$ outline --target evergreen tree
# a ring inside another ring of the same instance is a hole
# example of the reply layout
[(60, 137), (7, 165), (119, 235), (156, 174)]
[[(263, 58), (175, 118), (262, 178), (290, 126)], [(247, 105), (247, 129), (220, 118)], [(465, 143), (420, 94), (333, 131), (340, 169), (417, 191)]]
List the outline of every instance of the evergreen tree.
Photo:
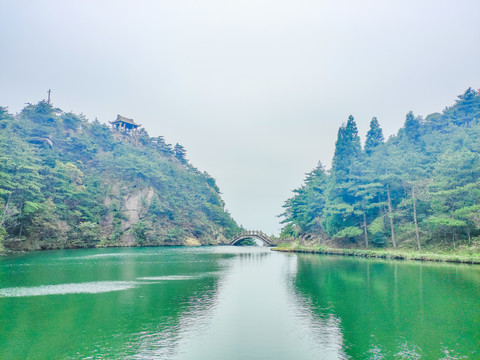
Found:
[(321, 219), (325, 204), (325, 195), (327, 176), (324, 166), (319, 162), (316, 168), (307, 174), (303, 185), (299, 188), (293, 191), (295, 195), (291, 198), (287, 200), (283, 206), (285, 211), (281, 216), (286, 217), (281, 223), (287, 224), (288, 230), (283, 233), (283, 235), (293, 235), (291, 229), (296, 229), (295, 234), (297, 235), (304, 234), (308, 232), (317, 233), (321, 233)]
[(176, 144), (174, 147), (174, 154), (175, 158), (179, 160), (182, 164), (186, 165), (188, 161), (187, 162), (186, 155), (186, 151), (183, 146), (177, 143)]
[(5, 107), (0, 106), (0, 130), (5, 128), (13, 123), (14, 119), (13, 115), (12, 115), (9, 113), (7, 108)]
[(370, 128), (367, 134), (365, 145), (365, 153), (370, 154), (376, 147), (384, 142), (384, 139), (383, 132), (380, 126), (376, 117), (373, 117), (370, 123)]
[(459, 95), (454, 108), (454, 115), (455, 119), (453, 120), (454, 124), (459, 125), (463, 124), (468, 125), (474, 121), (480, 120), (480, 96), (478, 96), (478, 92), (471, 88), (469, 88), (461, 95)]
[(360, 139), (354, 118), (351, 114), (348, 119), (347, 124), (343, 124), (339, 129), (337, 139), (335, 146), (335, 151), (332, 163), (332, 172), (338, 174), (340, 177), (348, 173), (350, 168), (353, 163), (359, 156), (361, 152), (361, 148)]
[(404, 125), (405, 133), (408, 139), (415, 142), (419, 140), (420, 134), (420, 123), (419, 119), (415, 117), (412, 111), (410, 111), (406, 116), (406, 120)]
[[(327, 183), (327, 199), (323, 218), (322, 219), (322, 225), (326, 233), (331, 236), (344, 237), (342, 234), (345, 233), (345, 237), (351, 238), (351, 234), (356, 233), (353, 229), (358, 222), (358, 215), (352, 205), (356, 200), (355, 193), (352, 189), (351, 185), (358, 176), (361, 171), (361, 145), (356, 124), (352, 115), (350, 115), (346, 124), (344, 124), (339, 128), (332, 165), (332, 177)], [(353, 231), (342, 232), (347, 227)]]
[(167, 157), (175, 156), (174, 155), (174, 151), (171, 145), (166, 143), (164, 138), (163, 136), (159, 136), (155, 138), (152, 138), (152, 143), (154, 148), (158, 149), (160, 153)]

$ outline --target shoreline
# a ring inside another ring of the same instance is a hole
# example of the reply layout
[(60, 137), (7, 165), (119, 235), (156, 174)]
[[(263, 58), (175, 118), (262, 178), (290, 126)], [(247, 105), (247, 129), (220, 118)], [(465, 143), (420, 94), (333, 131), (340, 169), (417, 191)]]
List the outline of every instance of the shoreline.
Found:
[(464, 264), (480, 265), (480, 254), (471, 255), (451, 254), (425, 253), (421, 253), (410, 251), (389, 249), (385, 250), (350, 249), (344, 249), (328, 248), (323, 246), (311, 247), (301, 246), (297, 244), (296, 246), (278, 246), (271, 249), (272, 251), (299, 253), (305, 253), (329, 255), (351, 256), (356, 257), (371, 258), (391, 260), (409, 260), (418, 261), (441, 262)]
[[(447, 253), (443, 254), (439, 253), (425, 252), (421, 253), (407, 250), (382, 249), (358, 249), (336, 248), (331, 248), (323, 246), (302, 246), (294, 243), (290, 246), (281, 245), (279, 246), (267, 247), (273, 251), (295, 253), (304, 253), (324, 255), (331, 255), (393, 260), (420, 261), (453, 263), (462, 264), (480, 265), (480, 254), (463, 254)], [(8, 250), (0, 253), (0, 256), (16, 255), (34, 252), (56, 251), (84, 249), (130, 248), (167, 247), (198, 247), (221, 246), (230, 246), (227, 244), (189, 246), (177, 244), (179, 245), (134, 246), (101, 246), (89, 248), (44, 249), (16, 251)]]
[[(85, 250), (92, 249), (129, 248), (172, 248), (174, 247), (191, 248), (209, 247), (216, 246), (235, 246), (228, 243), (220, 243), (218, 244), (211, 244), (189, 245), (184, 244), (154, 245), (124, 245), (126, 246), (118, 245), (106, 246), (84, 247), (59, 248), (49, 249), (43, 249), (21, 250), (9, 250), (11, 249), (0, 250), (0, 256), (7, 256), (24, 254), (36, 252), (58, 251), (71, 250)], [(270, 245), (268, 246), (264, 245), (265, 248), (273, 249), (276, 245)]]

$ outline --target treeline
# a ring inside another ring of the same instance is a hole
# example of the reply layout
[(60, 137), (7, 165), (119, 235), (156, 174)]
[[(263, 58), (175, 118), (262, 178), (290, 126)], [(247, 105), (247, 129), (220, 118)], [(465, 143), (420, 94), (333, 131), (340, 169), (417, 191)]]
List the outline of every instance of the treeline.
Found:
[(346, 246), (379, 247), (414, 247), (420, 250), (425, 247), (438, 246), (455, 248), (459, 243), (469, 243), (480, 234), (480, 92), (469, 88), (464, 94), (460, 95), (453, 106), (445, 108), (443, 112), (431, 114), (424, 118), (408, 113), (403, 127), (386, 141), (378, 121), (375, 116), (371, 121), (363, 149), (353, 115), (339, 128), (331, 170), (327, 170), (320, 164), (306, 176), (304, 183), (284, 205), (282, 236), (307, 237), (317, 237), (324, 240), (333, 240)]
[(114, 133), (105, 125), (96, 120), (91, 123), (82, 115), (64, 112), (43, 101), (36, 104), (29, 104), (16, 116), (9, 113), (5, 107), (0, 107), (0, 247), (18, 250), (127, 245), (166, 245), (181, 244), (191, 237), (202, 243), (217, 243), (232, 236), (240, 229), (225, 209), (215, 180), (206, 173), (199, 171), (188, 162), (184, 148), (178, 144), (174, 146), (167, 144), (163, 137), (150, 137), (144, 129), (135, 134)]

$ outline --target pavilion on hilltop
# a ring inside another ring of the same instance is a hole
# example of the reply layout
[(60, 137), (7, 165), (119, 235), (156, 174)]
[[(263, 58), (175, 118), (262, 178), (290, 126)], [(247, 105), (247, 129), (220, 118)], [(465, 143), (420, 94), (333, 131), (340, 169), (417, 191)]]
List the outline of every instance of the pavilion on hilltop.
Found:
[(131, 119), (126, 118), (120, 115), (117, 115), (117, 119), (115, 121), (111, 121), (110, 124), (112, 125), (112, 129), (119, 131), (128, 132), (137, 130), (141, 125), (136, 123)]

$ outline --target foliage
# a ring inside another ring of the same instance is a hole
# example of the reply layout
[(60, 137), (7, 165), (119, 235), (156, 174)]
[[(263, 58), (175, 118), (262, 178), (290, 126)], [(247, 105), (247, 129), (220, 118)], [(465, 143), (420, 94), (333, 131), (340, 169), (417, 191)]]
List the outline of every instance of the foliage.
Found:
[(367, 133), (365, 145), (365, 151), (368, 155), (369, 154), (373, 152), (377, 146), (381, 145), (384, 141), (383, 131), (382, 130), (376, 117), (373, 117), (370, 123), (370, 128), (368, 132)]
[(248, 238), (238, 241), (235, 245), (236, 246), (257, 246), (257, 244), (254, 239)]
[(354, 238), (362, 234), (362, 230), (359, 228), (354, 226), (350, 226), (344, 228), (340, 231), (335, 234), (334, 237), (337, 238)]
[(394, 260), (425, 261), (458, 263), (475, 264), (480, 264), (480, 257), (478, 252), (474, 253), (465, 249), (460, 250), (453, 253), (449, 252), (442, 253), (436, 252), (419, 252), (408, 250), (377, 249), (373, 250), (336, 248), (331, 248), (323, 246), (317, 247), (303, 246), (293, 243), (285, 243), (277, 246), (273, 250), (285, 252), (289, 252), (312, 253), (334, 255), (350, 256), (366, 258), (370, 258)]
[(176, 244), (180, 241), (186, 238), (187, 234), (185, 230), (181, 228), (175, 227), (176, 228), (169, 229), (166, 235), (165, 234), (164, 242), (167, 244)]
[(173, 148), (175, 158), (181, 162), (182, 164), (186, 165), (187, 163), (186, 155), (186, 151), (183, 146), (177, 143), (174, 147), (174, 150)]
[(288, 236), (303, 234), (315, 229), (320, 229), (320, 220), (323, 214), (324, 202), (324, 194), (326, 187), (326, 183), (327, 175), (322, 164), (320, 162), (316, 168), (306, 174), (305, 184), (301, 187), (293, 191), (296, 195), (285, 203), (284, 208), (286, 209), (283, 215), (285, 218), (281, 223), (289, 223), (288, 227), (284, 229), (283, 234)]
[(145, 244), (145, 243), (147, 239), (147, 234), (148, 226), (145, 221), (138, 221), (133, 227), (132, 225), (132, 230), (134, 234), (137, 244), (141, 245)]
[[(429, 115), (425, 120), (409, 112), (402, 128), (386, 142), (377, 119), (373, 117), (362, 151), (354, 118), (350, 116), (347, 123), (339, 128), (331, 171), (311, 172), (305, 182), (284, 205), (282, 236), (306, 236), (313, 235), (323, 238), (344, 239), (361, 245), (413, 247), (448, 246), (455, 247), (463, 243), (469, 243), (480, 233), (480, 93), (470, 88), (456, 100), (455, 104), (442, 112)], [(311, 184), (322, 184), (321, 191), (311, 192)]]
[[(184, 146), (167, 144), (162, 136), (150, 137), (145, 130), (124, 134), (113, 131), (96, 119), (90, 123), (83, 115), (63, 112), (44, 101), (34, 104), (28, 104), (16, 117), (9, 113), (7, 108), (0, 106), (0, 246), (17, 250), (66, 248), (121, 245), (128, 244), (126, 234), (132, 234), (138, 245), (180, 244), (184, 238), (193, 237), (205, 243), (215, 243), (238, 232), (239, 228), (226, 210), (215, 180), (207, 174), (199, 171), (188, 162)], [(140, 196), (138, 219), (129, 214), (128, 200)]]

